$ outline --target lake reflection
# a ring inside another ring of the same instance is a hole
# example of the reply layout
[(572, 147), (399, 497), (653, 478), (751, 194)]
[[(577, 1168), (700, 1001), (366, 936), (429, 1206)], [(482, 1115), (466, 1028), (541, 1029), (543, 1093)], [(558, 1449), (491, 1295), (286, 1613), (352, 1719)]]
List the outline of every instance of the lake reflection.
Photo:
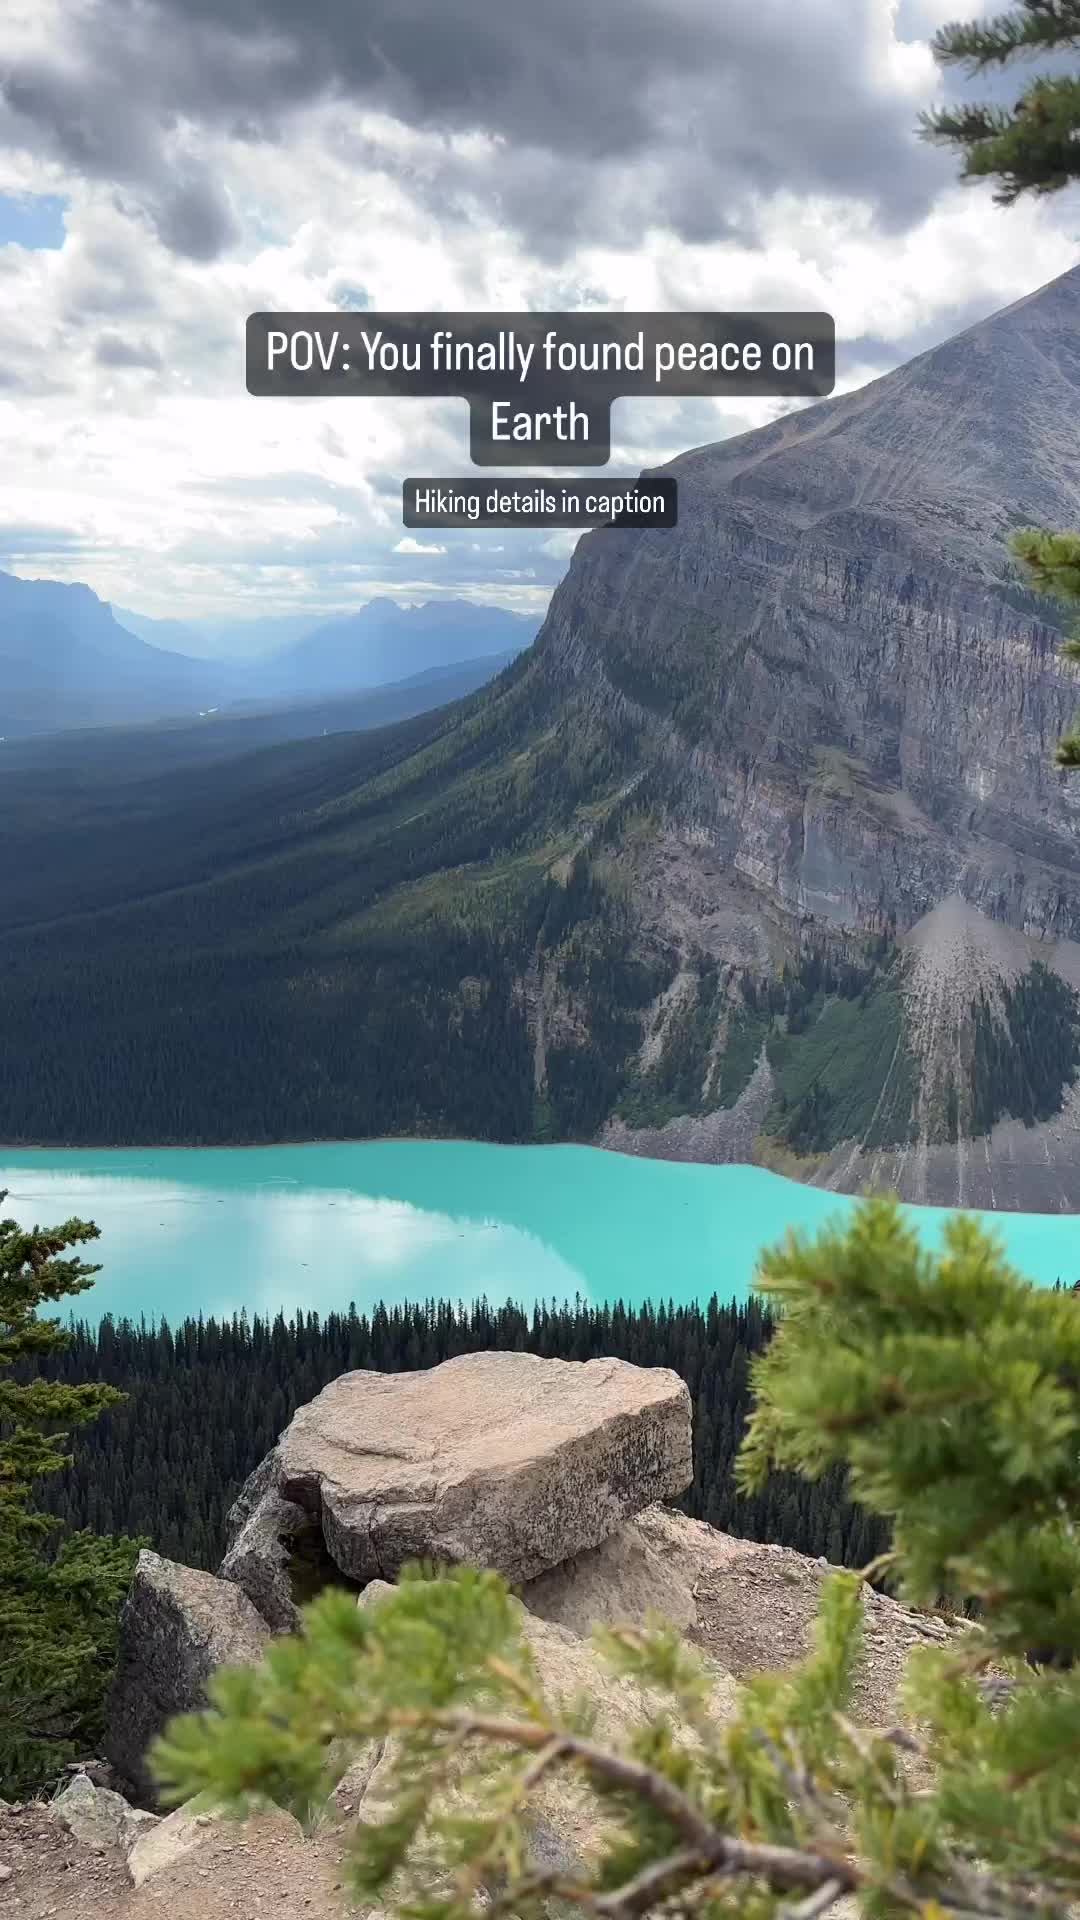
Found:
[[(86, 1251), (104, 1265), (95, 1287), (73, 1306), (84, 1317), (222, 1315), (341, 1309), (424, 1299), (516, 1301), (528, 1307), (538, 1300), (708, 1300), (746, 1297), (761, 1248), (775, 1242), (789, 1225), (813, 1230), (844, 1215), (852, 1202), (750, 1167), (709, 1168), (633, 1159), (587, 1148), (498, 1147), (467, 1143), (393, 1142), (238, 1149), (2, 1153), (0, 1186), (10, 1189), (3, 1210), (25, 1225), (52, 1224), (74, 1214), (98, 1222), (103, 1238)], [(1043, 1284), (1080, 1275), (1074, 1217), (1001, 1214), (990, 1217), (1018, 1267)], [(936, 1242), (945, 1210), (910, 1210), (929, 1244)]]

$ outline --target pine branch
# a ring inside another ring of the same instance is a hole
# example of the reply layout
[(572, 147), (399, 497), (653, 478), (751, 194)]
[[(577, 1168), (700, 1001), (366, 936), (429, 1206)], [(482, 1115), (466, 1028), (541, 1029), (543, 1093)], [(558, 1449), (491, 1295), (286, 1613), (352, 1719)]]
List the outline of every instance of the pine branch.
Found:
[(960, 65), (977, 72), (993, 65), (1002, 65), (1025, 53), (1080, 46), (1080, 0), (1023, 0), (1019, 9), (981, 21), (947, 24), (936, 33), (931, 44), (935, 59), (942, 65)]
[[(862, 1883), (863, 1875), (852, 1864), (825, 1853), (765, 1843), (746, 1842), (716, 1829), (688, 1797), (665, 1776), (650, 1767), (574, 1734), (559, 1734), (560, 1756), (573, 1759), (587, 1775), (644, 1800), (682, 1836), (688, 1845), (664, 1865), (682, 1874), (686, 1860), (693, 1856), (699, 1873), (723, 1871), (757, 1876), (779, 1891), (804, 1888), (815, 1891), (834, 1878), (847, 1893)], [(550, 1755), (554, 1737), (548, 1727), (455, 1709), (440, 1712), (394, 1709), (387, 1715), (387, 1726), (394, 1731), (421, 1731), (431, 1728)]]

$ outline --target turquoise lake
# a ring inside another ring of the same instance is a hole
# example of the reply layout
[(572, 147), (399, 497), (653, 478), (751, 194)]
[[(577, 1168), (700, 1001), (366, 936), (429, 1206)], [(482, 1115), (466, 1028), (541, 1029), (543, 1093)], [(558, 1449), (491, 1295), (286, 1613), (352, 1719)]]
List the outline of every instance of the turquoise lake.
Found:
[[(9, 1189), (2, 1211), (25, 1225), (51, 1225), (74, 1215), (97, 1222), (103, 1237), (86, 1254), (104, 1266), (95, 1286), (74, 1308), (81, 1317), (182, 1317), (341, 1309), (430, 1298), (533, 1304), (537, 1300), (704, 1302), (715, 1291), (723, 1302), (747, 1296), (759, 1253), (793, 1227), (812, 1231), (844, 1216), (854, 1203), (753, 1167), (704, 1167), (630, 1158), (586, 1147), (504, 1147), (470, 1143), (382, 1142), (241, 1149), (34, 1151), (0, 1150), (0, 1189)], [(1074, 1215), (983, 1215), (1004, 1240), (1012, 1263), (1042, 1285), (1080, 1278), (1080, 1243)], [(946, 1210), (911, 1208), (909, 1213), (929, 1245), (936, 1245)]]

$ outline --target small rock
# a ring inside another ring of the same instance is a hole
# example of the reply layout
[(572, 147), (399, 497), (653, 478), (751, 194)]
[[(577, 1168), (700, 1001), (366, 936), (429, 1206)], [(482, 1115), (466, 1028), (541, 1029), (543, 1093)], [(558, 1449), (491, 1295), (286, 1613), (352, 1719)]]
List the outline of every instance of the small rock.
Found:
[(49, 1811), (80, 1843), (96, 1853), (103, 1854), (116, 1850), (126, 1853), (146, 1827), (157, 1824), (155, 1815), (133, 1808), (120, 1794), (95, 1786), (86, 1774), (78, 1774), (50, 1803)]
[(11, 1880), (14, 1875), (14, 1870), (9, 1866), (5, 1864), (0, 1864), (0, 1883), (5, 1883)]

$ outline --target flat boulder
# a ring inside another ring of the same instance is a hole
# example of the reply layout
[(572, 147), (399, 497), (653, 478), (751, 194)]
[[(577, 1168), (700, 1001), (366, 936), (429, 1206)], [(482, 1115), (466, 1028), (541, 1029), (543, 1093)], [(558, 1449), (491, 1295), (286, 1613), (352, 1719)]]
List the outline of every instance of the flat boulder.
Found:
[(191, 1801), (176, 1809), (166, 1817), (155, 1821), (152, 1829), (138, 1837), (127, 1856), (128, 1870), (134, 1886), (138, 1887), (155, 1875), (163, 1872), (207, 1840), (226, 1818), (225, 1814)]
[(140, 1555), (121, 1613), (118, 1664), (108, 1710), (105, 1750), (109, 1760), (137, 1795), (153, 1805), (156, 1787), (144, 1759), (150, 1744), (174, 1715), (203, 1707), (208, 1679), (218, 1666), (257, 1663), (270, 1637), (270, 1630), (240, 1587), (205, 1572), (184, 1567), (145, 1549)]
[(362, 1371), (342, 1375), (297, 1413), (269, 1460), (256, 1470), (254, 1495), (237, 1502), (241, 1527), (223, 1564), (259, 1605), (270, 1590), (283, 1593), (279, 1522), (283, 1503), (317, 1517), (332, 1567), (360, 1587), (376, 1578), (392, 1580), (407, 1561), (486, 1565), (517, 1585), (601, 1543), (639, 1509), (682, 1492), (692, 1480), (691, 1407), (687, 1385), (672, 1371), (609, 1359), (569, 1362), (513, 1352), (479, 1352), (456, 1357), (431, 1370), (394, 1375)]

